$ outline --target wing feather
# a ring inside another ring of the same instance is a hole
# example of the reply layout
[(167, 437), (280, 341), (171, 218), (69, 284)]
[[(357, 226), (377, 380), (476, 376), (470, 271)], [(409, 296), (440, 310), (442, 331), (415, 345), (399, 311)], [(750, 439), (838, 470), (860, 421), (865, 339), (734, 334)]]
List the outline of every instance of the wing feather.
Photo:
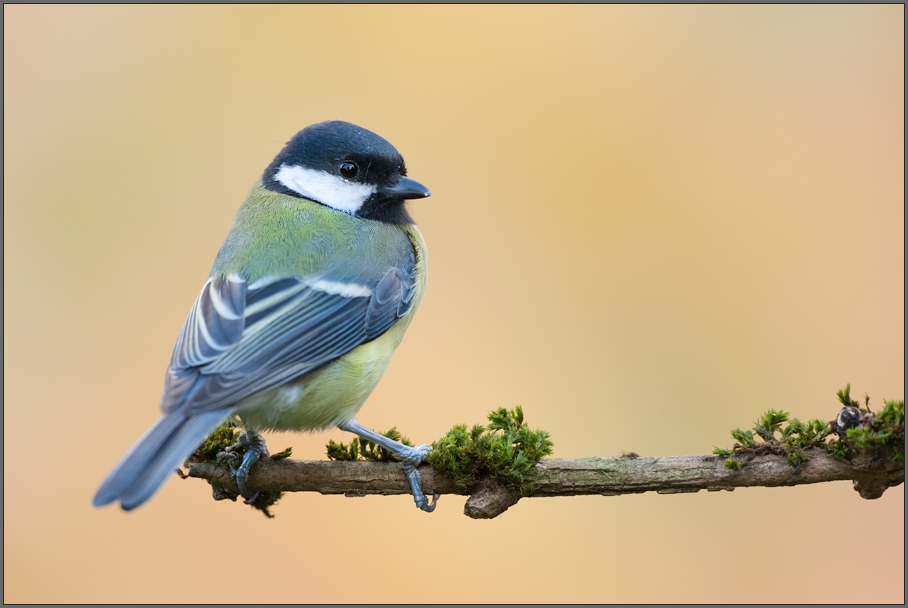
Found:
[(210, 278), (193, 306), (177, 341), (166, 377), (161, 407), (166, 412), (181, 410), (191, 414), (226, 408), (249, 396), (285, 383), (323, 366), (363, 343), (379, 337), (410, 309), (416, 278), (410, 268), (390, 268), (374, 285), (364, 285), (333, 280), (288, 278), (276, 280), (260, 279), (250, 286), (237, 275)]

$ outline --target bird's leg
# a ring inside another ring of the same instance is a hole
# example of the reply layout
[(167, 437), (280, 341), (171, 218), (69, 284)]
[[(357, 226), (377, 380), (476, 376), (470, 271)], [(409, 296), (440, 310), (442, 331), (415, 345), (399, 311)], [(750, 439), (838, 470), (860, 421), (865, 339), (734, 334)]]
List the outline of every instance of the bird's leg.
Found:
[(245, 426), (245, 432), (240, 433), (235, 444), (226, 449), (246, 448), (242, 463), (236, 468), (229, 462), (231, 473), (235, 478), (238, 487), (247, 504), (252, 504), (259, 492), (250, 493), (246, 486), (251, 466), (263, 456), (269, 456), (265, 441), (262, 435), (249, 426)]
[(354, 420), (351, 420), (337, 425), (340, 429), (351, 432), (380, 446), (395, 454), (401, 459), (403, 470), (409, 481), (416, 505), (420, 509), (427, 512), (434, 511), (439, 495), (435, 494), (431, 502), (426, 498), (421, 486), (421, 477), (416, 467), (425, 460), (428, 453), (432, 450), (431, 446), (425, 444), (415, 447), (407, 446), (363, 427)]

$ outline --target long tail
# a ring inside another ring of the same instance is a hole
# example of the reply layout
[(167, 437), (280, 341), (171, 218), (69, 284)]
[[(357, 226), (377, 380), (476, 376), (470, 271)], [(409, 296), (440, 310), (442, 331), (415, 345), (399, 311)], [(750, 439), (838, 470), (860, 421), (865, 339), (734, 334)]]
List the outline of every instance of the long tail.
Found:
[(142, 504), (155, 493), (171, 473), (183, 463), (214, 429), (226, 419), (230, 412), (226, 410), (218, 410), (188, 416), (179, 412), (166, 414), (153, 425), (120, 460), (101, 485), (93, 501), (94, 506), (101, 506), (119, 500), (124, 510), (130, 510)]

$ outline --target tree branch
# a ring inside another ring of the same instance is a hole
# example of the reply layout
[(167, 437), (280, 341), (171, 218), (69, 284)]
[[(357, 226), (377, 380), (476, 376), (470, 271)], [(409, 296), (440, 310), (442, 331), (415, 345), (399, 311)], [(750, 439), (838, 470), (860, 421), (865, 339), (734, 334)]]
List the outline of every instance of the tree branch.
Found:
[[(598, 494), (608, 496), (654, 491), (660, 494), (690, 493), (702, 490), (715, 491), (757, 486), (770, 487), (799, 485), (851, 479), (863, 499), (879, 498), (887, 488), (904, 483), (904, 463), (881, 459), (848, 462), (834, 458), (821, 449), (806, 449), (809, 460), (797, 466), (791, 466), (784, 455), (769, 453), (735, 454), (740, 466), (736, 471), (726, 467), (723, 459), (713, 455), (662, 457), (638, 457), (634, 455), (607, 458), (543, 459), (527, 477), (522, 494), (492, 478), (483, 479), (468, 491), (461, 490), (448, 478), (424, 464), (419, 468), (426, 494), (457, 494), (470, 496), (464, 509), (466, 515), (480, 519), (496, 517), (523, 497), (548, 497)], [(364, 461), (263, 460), (252, 468), (247, 487), (270, 492), (316, 491), (325, 494), (343, 494), (349, 496), (410, 494), (409, 485), (399, 464)], [(236, 499), (239, 490), (226, 467), (207, 463), (191, 463), (188, 476), (207, 479), (212, 486), (215, 500)]]

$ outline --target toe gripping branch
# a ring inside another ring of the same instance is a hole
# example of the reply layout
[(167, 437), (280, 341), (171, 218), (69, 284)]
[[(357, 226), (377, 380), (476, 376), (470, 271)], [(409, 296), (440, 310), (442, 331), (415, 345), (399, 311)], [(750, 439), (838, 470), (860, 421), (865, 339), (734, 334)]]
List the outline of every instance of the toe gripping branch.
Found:
[(434, 493), (431, 503), (427, 498), (422, 490), (421, 477), (417, 467), (425, 460), (428, 453), (432, 450), (431, 446), (425, 444), (415, 447), (407, 446), (363, 427), (354, 420), (339, 424), (337, 428), (353, 433), (378, 445), (398, 456), (401, 460), (403, 470), (409, 482), (416, 506), (427, 513), (435, 510), (439, 495)]
[[(245, 432), (240, 433), (235, 444), (226, 448), (227, 460), (231, 473), (235, 478), (239, 490), (246, 504), (252, 504), (258, 495), (258, 491), (250, 493), (246, 486), (249, 476), (250, 469), (260, 458), (269, 456), (265, 441), (262, 435), (253, 429), (247, 427)], [(234, 465), (239, 458), (238, 452), (246, 450), (239, 468)]]

